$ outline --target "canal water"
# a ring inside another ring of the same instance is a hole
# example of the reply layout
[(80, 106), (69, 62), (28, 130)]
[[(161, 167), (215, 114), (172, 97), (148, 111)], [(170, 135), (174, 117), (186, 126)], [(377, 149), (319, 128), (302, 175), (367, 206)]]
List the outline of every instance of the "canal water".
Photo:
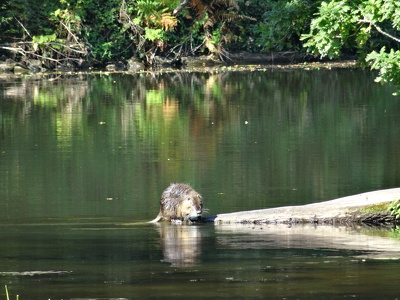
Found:
[(108, 299), (112, 298), (141, 299), (177, 298), (216, 299), (395, 299), (400, 297), (397, 274), (400, 270), (400, 232), (396, 228), (375, 229), (359, 226), (353, 228), (314, 226), (196, 225), (146, 224), (158, 214), (160, 193), (171, 182), (189, 182), (202, 196), (210, 214), (311, 203), (374, 190), (400, 186), (400, 102), (392, 87), (376, 84), (370, 71), (351, 69), (323, 70), (265, 70), (258, 71), (126, 74), (82, 74), (41, 77), (0, 77), (0, 298), (6, 299), (6, 286), (12, 300), (19, 294), (19, 299)]

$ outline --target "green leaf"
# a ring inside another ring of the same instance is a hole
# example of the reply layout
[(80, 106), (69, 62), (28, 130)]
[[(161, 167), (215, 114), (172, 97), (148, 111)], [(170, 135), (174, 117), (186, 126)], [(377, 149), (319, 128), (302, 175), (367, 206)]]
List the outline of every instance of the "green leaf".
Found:
[(151, 28), (145, 28), (145, 35), (146, 39), (151, 40), (149, 41), (162, 40), (164, 36), (163, 34), (165, 32), (161, 29), (159, 29), (155, 28), (156, 29)]
[(50, 34), (52, 35), (47, 35), (33, 36), (32, 39), (35, 42), (39, 44), (47, 43), (56, 41), (57, 37), (57, 35), (55, 34)]

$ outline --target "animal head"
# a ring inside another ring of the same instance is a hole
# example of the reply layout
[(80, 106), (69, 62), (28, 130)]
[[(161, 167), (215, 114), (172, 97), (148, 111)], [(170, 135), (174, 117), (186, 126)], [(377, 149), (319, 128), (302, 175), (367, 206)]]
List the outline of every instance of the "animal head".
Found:
[(163, 218), (169, 220), (174, 219), (187, 220), (193, 217), (197, 217), (201, 215), (203, 210), (203, 201), (201, 195), (199, 194), (187, 184), (174, 183), (169, 186), (163, 193), (160, 200), (161, 210), (161, 214)]
[(182, 219), (186, 220), (192, 217), (197, 217), (201, 215), (203, 210), (203, 204), (202, 197), (198, 193), (193, 190), (192, 190), (182, 196), (182, 198), (180, 204), (177, 209), (177, 215), (178, 219)]

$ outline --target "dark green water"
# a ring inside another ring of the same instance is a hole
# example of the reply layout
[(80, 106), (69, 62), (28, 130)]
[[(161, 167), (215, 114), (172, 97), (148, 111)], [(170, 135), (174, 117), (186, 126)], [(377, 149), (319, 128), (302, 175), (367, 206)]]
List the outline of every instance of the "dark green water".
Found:
[[(158, 199), (163, 189), (171, 182), (188, 182), (201, 194), (211, 214), (270, 207), (311, 203), (373, 190), (400, 186), (400, 101), (391, 88), (373, 83), (374, 75), (364, 70), (342, 70), (197, 73), (86, 75), (62, 76), (54, 80), (39, 78), (0, 78), (0, 284), (7, 284), (12, 294), (20, 294), (20, 299), (123, 298), (213, 298), (334, 299), (347, 297), (393, 299), (400, 296), (396, 275), (400, 270), (400, 260), (376, 259), (377, 252), (384, 258), (400, 258), (400, 253), (387, 253), (375, 245), (390, 240), (389, 249), (396, 249), (397, 240), (387, 237), (391, 232), (380, 233), (381, 239), (363, 247), (362, 238), (372, 238), (370, 233), (357, 229), (352, 234), (362, 240), (356, 245), (343, 247), (341, 232), (330, 235), (331, 239), (320, 241), (326, 233), (293, 240), (292, 233), (255, 235), (255, 229), (232, 231), (212, 226), (161, 226), (142, 223), (158, 214)], [(302, 245), (305, 240), (319, 241), (309, 246)]]

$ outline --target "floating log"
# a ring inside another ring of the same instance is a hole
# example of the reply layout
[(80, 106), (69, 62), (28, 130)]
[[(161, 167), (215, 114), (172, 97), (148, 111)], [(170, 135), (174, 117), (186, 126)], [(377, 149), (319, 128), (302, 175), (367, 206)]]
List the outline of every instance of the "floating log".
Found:
[(394, 217), (389, 214), (388, 207), (394, 201), (400, 199), (400, 188), (388, 189), (368, 192), (340, 198), (328, 201), (304, 205), (262, 209), (256, 210), (236, 212), (203, 217), (202, 219), (207, 222), (213, 222), (217, 224), (238, 223), (271, 224), (304, 224), (308, 223), (319, 224), (348, 224), (355, 223), (378, 224), (394, 222)]

